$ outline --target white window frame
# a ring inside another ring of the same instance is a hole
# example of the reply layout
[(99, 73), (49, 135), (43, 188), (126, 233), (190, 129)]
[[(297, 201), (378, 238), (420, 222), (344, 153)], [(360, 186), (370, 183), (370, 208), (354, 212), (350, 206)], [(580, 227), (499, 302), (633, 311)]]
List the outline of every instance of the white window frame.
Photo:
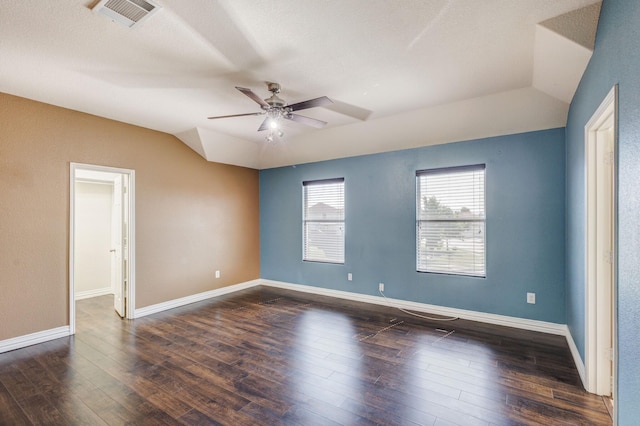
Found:
[[(420, 272), (479, 277), (486, 278), (486, 166), (482, 164), (423, 170), (416, 171), (416, 270)], [(425, 200), (435, 197), (439, 211), (431, 215), (426, 214)], [(435, 234), (439, 240), (430, 247), (428, 242)], [(470, 185), (461, 187), (461, 183), (466, 184), (463, 179), (470, 179)], [(434, 233), (434, 229), (441, 229), (442, 234)], [(464, 192), (463, 196), (457, 196), (462, 188)], [(444, 240), (445, 247), (441, 246)]]
[[(303, 261), (324, 263), (345, 264), (345, 191), (344, 178), (327, 179), (308, 181), (303, 182), (302, 242), (302, 257)], [(328, 188), (335, 185), (341, 185), (336, 193), (329, 194), (333, 197), (337, 196), (339, 200), (324, 198), (316, 191), (314, 199), (320, 196), (320, 202), (325, 204), (327, 209), (333, 208), (332, 204), (338, 203), (338, 208), (334, 211), (327, 212), (328, 217), (310, 217), (308, 209), (314, 206), (308, 206), (310, 191), (316, 190), (322, 190), (322, 188)], [(332, 253), (326, 256), (320, 256), (324, 251), (313, 245), (310, 245), (311, 240), (310, 236), (313, 231), (320, 232), (323, 227), (328, 228), (331, 233), (322, 237), (329, 240), (327, 249)], [(336, 225), (339, 232), (336, 232)], [(335, 238), (335, 242), (330, 241)]]

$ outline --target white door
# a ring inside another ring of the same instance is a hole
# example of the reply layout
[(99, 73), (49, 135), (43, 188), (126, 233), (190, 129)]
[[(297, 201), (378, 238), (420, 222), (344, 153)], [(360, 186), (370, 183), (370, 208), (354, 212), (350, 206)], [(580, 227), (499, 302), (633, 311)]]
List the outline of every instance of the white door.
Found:
[(597, 131), (596, 141), (596, 251), (598, 255), (596, 261), (596, 296), (597, 300), (596, 333), (596, 340), (598, 344), (598, 361), (596, 366), (598, 381), (596, 393), (602, 395), (611, 396), (613, 375), (613, 344), (612, 319), (613, 311), (612, 307), (614, 250), (613, 241), (613, 211), (614, 207), (613, 194), (614, 177), (613, 172), (614, 149), (613, 142), (613, 126)]
[(112, 224), (111, 272), (111, 283), (114, 296), (114, 308), (120, 317), (124, 317), (126, 313), (125, 310), (125, 291), (124, 287), (125, 271), (123, 251), (124, 247), (124, 232), (125, 230), (123, 218), (124, 214), (124, 182), (123, 175), (119, 175), (115, 178), (113, 187)]

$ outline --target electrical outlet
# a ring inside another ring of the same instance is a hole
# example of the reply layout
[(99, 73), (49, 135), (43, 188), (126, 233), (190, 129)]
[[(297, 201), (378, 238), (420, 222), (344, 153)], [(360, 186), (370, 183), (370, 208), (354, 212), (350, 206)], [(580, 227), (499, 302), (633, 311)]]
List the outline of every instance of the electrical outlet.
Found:
[(380, 292), (384, 292), (384, 283), (379, 283), (379, 290)]
[(534, 293), (529, 293), (528, 291), (527, 296), (527, 303), (530, 304), (535, 304), (536, 302), (536, 294)]
[(352, 273), (348, 273), (347, 277), (348, 281), (352, 281), (353, 279)]
[(220, 270), (216, 270), (215, 273), (215, 278), (220, 278)]

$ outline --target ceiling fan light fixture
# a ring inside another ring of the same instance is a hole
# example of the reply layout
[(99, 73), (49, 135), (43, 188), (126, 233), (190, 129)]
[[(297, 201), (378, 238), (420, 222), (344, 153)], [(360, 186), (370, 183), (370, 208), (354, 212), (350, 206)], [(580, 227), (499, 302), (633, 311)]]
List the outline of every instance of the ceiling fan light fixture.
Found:
[(323, 128), (328, 122), (292, 113), (296, 111), (323, 106), (334, 103), (326, 96), (295, 103), (290, 105), (276, 95), (280, 92), (280, 85), (276, 83), (267, 83), (272, 96), (263, 100), (259, 97), (250, 89), (237, 86), (235, 88), (258, 104), (259, 104), (262, 110), (261, 112), (208, 117), (208, 119), (215, 119), (257, 115), (266, 115), (267, 116), (258, 129), (259, 131), (270, 130), (265, 139), (269, 143), (274, 142), (276, 137), (281, 138), (285, 135), (280, 127), (284, 119), (308, 125), (317, 128)]
[(276, 139), (276, 137), (281, 138), (285, 135), (284, 134), (277, 126), (275, 127), (271, 126), (271, 127), (268, 134), (265, 138), (265, 140), (269, 143), (273, 143)]

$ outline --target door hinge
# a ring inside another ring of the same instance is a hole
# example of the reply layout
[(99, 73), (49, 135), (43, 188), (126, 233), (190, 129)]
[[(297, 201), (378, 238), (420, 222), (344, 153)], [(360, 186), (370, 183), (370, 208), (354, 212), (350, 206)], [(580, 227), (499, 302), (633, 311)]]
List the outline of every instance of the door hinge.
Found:
[(612, 376), (610, 376), (610, 395), (613, 395), (614, 387), (614, 377)]

